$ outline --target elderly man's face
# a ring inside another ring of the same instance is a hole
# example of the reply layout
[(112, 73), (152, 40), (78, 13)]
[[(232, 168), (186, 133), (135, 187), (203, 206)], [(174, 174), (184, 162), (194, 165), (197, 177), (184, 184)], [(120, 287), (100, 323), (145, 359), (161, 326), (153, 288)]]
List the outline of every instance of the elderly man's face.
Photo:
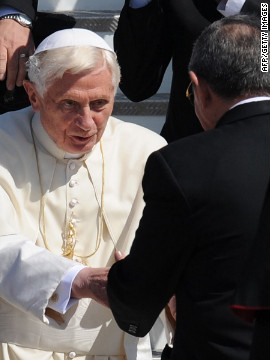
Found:
[(75, 74), (65, 73), (62, 79), (56, 80), (46, 93), (42, 99), (37, 94), (37, 100), (38, 108), (34, 110), (40, 111), (41, 121), (45, 130), (60, 148), (69, 153), (84, 153), (90, 151), (93, 147), (100, 139), (105, 129), (108, 119), (112, 112), (114, 101), (114, 90), (112, 84), (112, 77), (108, 69), (103, 66), (91, 72), (87, 71), (80, 74)]

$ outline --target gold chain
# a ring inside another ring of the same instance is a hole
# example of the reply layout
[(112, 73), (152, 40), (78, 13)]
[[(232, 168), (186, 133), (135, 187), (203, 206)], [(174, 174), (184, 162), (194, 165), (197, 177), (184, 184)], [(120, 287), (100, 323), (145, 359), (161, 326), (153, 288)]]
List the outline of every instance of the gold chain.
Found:
[[(104, 199), (105, 177), (105, 162), (102, 142), (100, 139), (100, 147), (102, 158), (102, 186), (101, 199), (100, 210), (99, 223), (95, 250), (87, 255), (79, 255), (75, 253), (75, 248), (77, 241), (76, 230), (74, 224), (73, 213), (68, 224), (67, 238), (64, 243), (62, 247), (62, 256), (73, 260), (74, 256), (83, 260), (80, 261), (87, 266), (86, 259), (96, 254), (100, 247), (103, 230)], [(37, 149), (33, 131), (32, 118), (30, 124), (30, 125), (34, 148), (39, 179), (39, 183), (41, 195), (41, 201), (40, 218), (39, 223), (43, 225), (40, 226), (40, 230), (44, 244), (47, 250), (52, 251), (49, 246), (46, 235), (45, 205), (45, 200), (41, 177), (40, 168)]]

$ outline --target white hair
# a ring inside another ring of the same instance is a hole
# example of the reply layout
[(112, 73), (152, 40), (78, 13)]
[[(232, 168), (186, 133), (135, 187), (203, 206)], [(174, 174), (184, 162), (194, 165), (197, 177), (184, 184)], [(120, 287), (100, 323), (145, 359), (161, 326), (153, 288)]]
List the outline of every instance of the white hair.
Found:
[(68, 71), (69, 73), (78, 74), (87, 70), (91, 71), (97, 68), (101, 63), (108, 68), (112, 76), (112, 84), (114, 88), (114, 93), (116, 93), (120, 80), (120, 70), (115, 53), (111, 51), (91, 46), (75, 46), (73, 47), (65, 47), (48, 50), (30, 56), (27, 65), (28, 74), (29, 80), (35, 84), (38, 92), (43, 97), (47, 90), (54, 82), (54, 81), (63, 77), (64, 73)]

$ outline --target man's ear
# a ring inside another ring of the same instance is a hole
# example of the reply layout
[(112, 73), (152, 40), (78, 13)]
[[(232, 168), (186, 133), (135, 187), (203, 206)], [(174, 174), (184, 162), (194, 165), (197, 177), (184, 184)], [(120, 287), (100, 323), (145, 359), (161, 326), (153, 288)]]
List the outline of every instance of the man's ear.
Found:
[(34, 84), (28, 80), (24, 80), (23, 83), (24, 88), (27, 93), (31, 104), (33, 109), (35, 112), (39, 111), (40, 107), (40, 97), (38, 93)]
[(192, 82), (195, 86), (195, 88), (194, 92), (196, 92), (196, 96), (197, 100), (204, 109), (208, 107), (210, 104), (212, 100), (212, 92), (207, 83), (203, 78), (199, 77), (192, 71), (190, 73), (190, 78)]

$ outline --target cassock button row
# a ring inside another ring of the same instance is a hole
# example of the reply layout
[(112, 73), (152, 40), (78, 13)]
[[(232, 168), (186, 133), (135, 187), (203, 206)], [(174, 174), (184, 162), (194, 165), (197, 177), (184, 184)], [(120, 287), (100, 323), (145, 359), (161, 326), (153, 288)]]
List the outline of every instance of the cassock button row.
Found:
[(76, 207), (74, 206), (77, 205), (79, 202), (77, 199), (73, 198), (69, 203), (70, 208)]
[(74, 218), (70, 221), (74, 224), (75, 224), (79, 222), (80, 220), (76, 218)]
[(70, 188), (71, 187), (74, 187), (77, 183), (77, 181), (75, 180), (71, 180), (69, 183)]
[(74, 359), (76, 356), (76, 352), (72, 351), (70, 352), (69, 352), (68, 356), (70, 359)]
[(74, 170), (76, 166), (75, 163), (71, 162), (69, 165), (70, 170)]

